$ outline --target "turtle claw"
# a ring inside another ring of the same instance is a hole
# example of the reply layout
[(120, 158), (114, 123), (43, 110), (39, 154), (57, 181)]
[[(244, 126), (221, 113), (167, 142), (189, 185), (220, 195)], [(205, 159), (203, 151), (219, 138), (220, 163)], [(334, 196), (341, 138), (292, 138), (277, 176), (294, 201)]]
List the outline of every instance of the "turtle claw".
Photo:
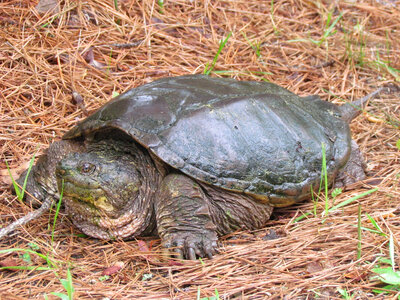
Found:
[(174, 250), (174, 254), (176, 257), (177, 258), (183, 260), (184, 258), (183, 252), (181, 248), (175, 248)]
[(192, 248), (188, 248), (187, 251), (188, 257), (186, 257), (190, 260), (196, 260), (196, 252), (199, 252), (197, 251), (196, 251)]
[(217, 252), (216, 248), (213, 252), (209, 251), (206, 251), (206, 256), (210, 259), (212, 259), (214, 254), (218, 253)]

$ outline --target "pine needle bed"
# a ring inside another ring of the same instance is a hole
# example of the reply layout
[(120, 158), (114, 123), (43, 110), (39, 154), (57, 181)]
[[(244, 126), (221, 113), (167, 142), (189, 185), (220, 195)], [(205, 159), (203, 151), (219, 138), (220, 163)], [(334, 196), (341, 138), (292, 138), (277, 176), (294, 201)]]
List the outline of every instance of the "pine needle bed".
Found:
[[(34, 154), (38, 155), (78, 121), (111, 99), (113, 95), (162, 77), (198, 73), (211, 69), (210, 76), (233, 77), (242, 80), (269, 80), (303, 96), (317, 94), (325, 100), (339, 103), (359, 98), (379, 87), (400, 80), (400, 10), (396, 6), (397, 1), (340, 1), (336, 2), (235, 0), (227, 1), (164, 1), (163, 6), (157, 1), (110, 1), (61, 1), (52, 13), (35, 10), (36, 1), (11, 0), (0, 3), (0, 139), (1, 158), (0, 167), (0, 224), (2, 228), (33, 209), (19, 202), (9, 189), (10, 181), (6, 162), (15, 178), (25, 169)], [(328, 195), (329, 206), (333, 206), (372, 189), (375, 191), (323, 216), (326, 195), (320, 194), (316, 199), (294, 207), (276, 210), (268, 227), (256, 232), (238, 232), (222, 239), (220, 253), (214, 259), (183, 262), (162, 257), (158, 239), (148, 238), (139, 240), (106, 242), (82, 236), (61, 210), (53, 231), (54, 211), (20, 228), (0, 243), (0, 298), (5, 299), (56, 298), (52, 293), (67, 293), (60, 280), (66, 280), (70, 269), (75, 299), (122, 299), (126, 298), (167, 299), (192, 299), (218, 296), (222, 299), (309, 299), (318, 298), (341, 299), (346, 293), (358, 299), (374, 298), (384, 286), (371, 269), (386, 265), (381, 259), (393, 256), (395, 270), (399, 271), (400, 199), (400, 141), (400, 93), (382, 95), (368, 106), (367, 112), (352, 122), (352, 131), (366, 158), (368, 179), (352, 186), (335, 197)], [(398, 297), (400, 291), (386, 288), (386, 297)], [(382, 229), (381, 234), (370, 230), (376, 229), (374, 222)], [(19, 266), (19, 270), (11, 270), (10, 266)], [(301, 220), (295, 221), (304, 214), (308, 215)]]

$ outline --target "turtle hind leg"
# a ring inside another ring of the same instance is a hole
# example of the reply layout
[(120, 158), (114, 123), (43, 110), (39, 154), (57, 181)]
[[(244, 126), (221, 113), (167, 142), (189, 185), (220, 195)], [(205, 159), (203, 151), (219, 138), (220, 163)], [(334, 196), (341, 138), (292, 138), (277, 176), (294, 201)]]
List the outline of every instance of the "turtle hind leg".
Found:
[(354, 140), (352, 140), (351, 145), (351, 153), (349, 159), (344, 167), (341, 169), (336, 177), (334, 187), (338, 188), (347, 186), (354, 183), (366, 178), (365, 170), (366, 166), (365, 161), (360, 150), (358, 146)]
[(210, 258), (216, 253), (217, 241), (217, 236), (216, 227), (211, 218), (209, 203), (200, 186), (190, 178), (184, 175), (178, 174), (169, 174), (163, 179), (156, 198), (155, 206), (158, 232), (162, 241), (163, 247), (168, 248), (173, 248), (180, 258), (193, 259), (197, 256)]

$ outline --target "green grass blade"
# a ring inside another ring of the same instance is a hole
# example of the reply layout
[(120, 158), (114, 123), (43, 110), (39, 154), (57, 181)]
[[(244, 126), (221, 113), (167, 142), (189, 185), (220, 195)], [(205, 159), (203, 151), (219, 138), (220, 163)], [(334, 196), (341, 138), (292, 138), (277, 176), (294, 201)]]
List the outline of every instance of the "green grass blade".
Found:
[(342, 18), (343, 14), (344, 13), (340, 13), (340, 14), (332, 23), (328, 28), (327, 26), (330, 22), (332, 13), (331, 12), (328, 16), (327, 22), (326, 26), (327, 28), (324, 33), (322, 37), (318, 42), (317, 45), (319, 46), (330, 36), (335, 33), (334, 28), (338, 21)]
[(62, 279), (60, 280), (63, 286), (67, 292), (68, 296), (68, 299), (71, 300), (73, 299), (74, 289), (72, 280), (72, 276), (69, 268), (67, 271), (67, 279)]
[(23, 185), (21, 199), (20, 199), (22, 202), (22, 198), (23, 199), (26, 188), (27, 183), (29, 175), (33, 166), (36, 154), (37, 153), (35, 153), (30, 161), (26, 176), (25, 176)]
[(365, 192), (355, 196), (349, 199), (344, 201), (333, 207), (328, 210), (330, 212), (331, 212), (339, 208), (347, 205), (363, 197), (373, 193), (379, 190), (377, 189), (379, 188), (375, 188), (370, 190), (369, 190)]
[[(361, 229), (367, 231), (372, 232), (370, 233), (375, 233), (380, 235), (383, 236), (381, 232), (380, 231), (365, 227), (361, 226)], [(353, 226), (357, 226), (358, 228), (358, 225), (350, 224)]]
[(52, 229), (51, 240), (51, 244), (53, 244), (54, 238), (55, 227), (58, 216), (61, 206), (63, 195), (64, 184), (64, 180), (62, 180), (61, 184), (61, 188), (59, 200), (57, 204), (56, 210), (53, 223)]
[(5, 161), (6, 166), (10, 177), (16, 194), (19, 201), (22, 201), (23, 197), (21, 197), (21, 191), (18, 185), (14, 179), (13, 177), (7, 161)]
[(332, 18), (333, 11), (330, 11), (327, 16), (327, 18), (325, 26), (326, 30), (328, 28)]
[(215, 290), (215, 298), (219, 300), (220, 299), (218, 290), (217, 289), (216, 287)]
[(243, 37), (244, 37), (254, 51), (255, 51), (256, 55), (258, 58), (261, 57), (260, 46), (260, 44), (254, 44), (248, 39), (246, 34), (242, 32)]
[(40, 26), (43, 28), (45, 28), (52, 24), (61, 14), (57, 14), (53, 16), (52, 16), (49, 21), (42, 25)]
[(367, 213), (366, 214), (367, 218), (368, 218), (372, 225), (376, 228), (376, 232), (383, 236), (387, 236), (382, 230), (381, 228), (371, 216)]
[[(326, 210), (326, 206), (325, 206), (325, 210), (322, 214), (322, 216), (327, 216), (328, 213), (347, 205), (359, 199), (375, 192), (378, 191), (378, 188), (375, 188), (355, 196), (336, 205)], [(312, 214), (312, 212), (308, 212), (306, 213), (302, 213), (302, 215), (295, 219), (294, 219), (293, 223), (297, 222), (303, 219)], [(362, 227), (363, 230), (367, 230), (372, 232), (384, 234), (381, 230), (374, 230)], [(381, 229), (380, 228), (379, 225), (377, 228)], [(326, 200), (325, 204), (328, 202)], [(375, 223), (377, 225), (375, 221), (373, 224)]]
[(318, 40), (310, 39), (312, 38), (304, 39), (299, 39), (289, 40), (286, 42), (311, 42), (319, 47), (327, 38), (335, 33), (334, 28), (339, 20), (342, 18), (343, 14), (344, 13), (340, 13), (338, 17), (329, 25), (330, 21), (331, 22), (332, 13), (331, 11), (328, 15), (327, 21), (325, 25), (326, 29), (324, 32), (323, 36)]
[(361, 204), (359, 204), (358, 207), (358, 221), (357, 232), (358, 236), (357, 251), (357, 259), (358, 261), (361, 257), (361, 248), (362, 246), (361, 241), (362, 237), (361, 230)]
[(400, 272), (396, 272), (390, 267), (386, 267), (388, 268), (374, 268), (370, 270), (373, 272), (379, 274), (378, 278), (383, 282), (391, 285), (395, 285), (400, 286)]
[(342, 289), (338, 287), (337, 286), (337, 291), (342, 295), (343, 299), (353, 299), (353, 295), (350, 295), (347, 291), (346, 289)]
[(56, 267), (56, 263), (50, 260), (49, 260), (48, 256), (29, 249), (19, 248), (9, 248), (11, 249), (0, 250), (0, 254), (14, 252), (22, 252), (36, 255), (41, 258), (45, 260), (51, 267)]
[[(326, 153), (325, 144), (323, 143), (321, 144), (322, 150), (322, 169), (324, 181), (325, 199), (325, 217), (329, 216), (328, 215), (329, 209), (328, 188), (328, 178), (326, 160)], [(322, 172), (321, 174), (321, 181), (322, 179)]]
[(278, 34), (279, 33), (276, 26), (274, 18), (274, 0), (271, 0), (270, 7), (270, 17), (271, 21), (274, 31), (275, 34)]
[(260, 71), (251, 71), (229, 70), (220, 70), (218, 71), (213, 71), (213, 73), (218, 74), (244, 74), (246, 75), (251, 74), (268, 75), (273, 75), (273, 73)]
[(219, 48), (211, 64), (211, 66), (208, 65), (210, 64), (206, 64), (206, 69), (205, 67), (204, 73), (205, 75), (209, 75), (213, 69), (220, 54), (225, 45), (230, 37), (231, 37), (232, 33), (233, 32), (229, 32), (226, 38), (220, 42)]
[(53, 268), (37, 266), (8, 266), (6, 267), (0, 267), (0, 270), (18, 270), (39, 271), (49, 271), (53, 270)]
[(164, 13), (164, 0), (158, 0), (159, 9), (159, 13), (162, 14)]
[(302, 213), (302, 215), (298, 217), (295, 219), (294, 219), (293, 223), (298, 222), (303, 219), (310, 215), (312, 215), (312, 213), (310, 212), (306, 212), (308, 213)]
[(389, 242), (389, 253), (391, 264), (393, 271), (395, 271), (395, 256), (393, 235), (391, 231), (390, 233)]

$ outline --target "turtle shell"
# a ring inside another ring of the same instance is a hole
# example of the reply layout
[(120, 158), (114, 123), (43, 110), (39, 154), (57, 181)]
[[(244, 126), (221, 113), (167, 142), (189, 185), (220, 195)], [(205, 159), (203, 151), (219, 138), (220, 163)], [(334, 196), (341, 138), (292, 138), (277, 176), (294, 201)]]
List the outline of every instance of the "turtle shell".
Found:
[(318, 96), (300, 97), (281, 87), (268, 82), (254, 82), (215, 78), (202, 75), (191, 75), (161, 79), (130, 90), (107, 103), (64, 135), (63, 139), (86, 138), (97, 136), (105, 130), (122, 130), (168, 165), (200, 181), (226, 189), (245, 193), (276, 206), (286, 206), (309, 197), (311, 186), (318, 188), (321, 174), (322, 156), (322, 144), (324, 144), (328, 173), (331, 178), (347, 162), (351, 149), (351, 138), (348, 124), (340, 118), (340, 111), (336, 105), (320, 100)]

